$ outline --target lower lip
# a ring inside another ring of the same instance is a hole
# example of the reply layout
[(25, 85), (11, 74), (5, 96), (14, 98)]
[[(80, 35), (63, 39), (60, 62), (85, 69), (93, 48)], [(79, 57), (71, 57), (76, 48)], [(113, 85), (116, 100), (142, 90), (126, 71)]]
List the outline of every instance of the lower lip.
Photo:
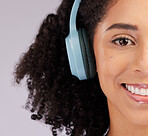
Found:
[(139, 103), (146, 104), (148, 104), (148, 96), (143, 96), (135, 94), (134, 94), (130, 92), (124, 87), (122, 86), (128, 96), (133, 100)]

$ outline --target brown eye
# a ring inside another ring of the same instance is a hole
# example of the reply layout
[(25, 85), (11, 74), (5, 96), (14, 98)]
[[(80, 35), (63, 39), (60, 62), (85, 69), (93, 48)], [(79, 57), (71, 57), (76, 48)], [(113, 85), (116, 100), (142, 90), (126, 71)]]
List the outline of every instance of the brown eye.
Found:
[(112, 41), (113, 43), (117, 45), (124, 46), (134, 45), (134, 42), (131, 40), (130, 39), (121, 37), (122, 38), (118, 38)]

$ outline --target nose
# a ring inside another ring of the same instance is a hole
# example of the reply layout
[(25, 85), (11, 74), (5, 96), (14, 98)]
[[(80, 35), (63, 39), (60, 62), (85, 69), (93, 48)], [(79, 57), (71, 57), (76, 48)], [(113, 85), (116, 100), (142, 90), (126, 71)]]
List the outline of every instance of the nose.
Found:
[(142, 74), (147, 74), (148, 76), (148, 43), (147, 41), (147, 45), (139, 46), (139, 47), (136, 52), (133, 65), (132, 68), (134, 71), (134, 72), (138, 72)]

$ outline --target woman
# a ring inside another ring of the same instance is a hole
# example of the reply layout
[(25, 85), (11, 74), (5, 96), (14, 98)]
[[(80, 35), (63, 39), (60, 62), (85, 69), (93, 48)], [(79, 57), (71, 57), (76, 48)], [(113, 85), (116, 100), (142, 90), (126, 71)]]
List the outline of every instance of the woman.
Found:
[[(31, 118), (35, 120), (43, 119), (45, 123), (53, 126), (52, 129), (53, 135), (57, 135), (58, 130), (63, 130), (64, 125), (66, 128), (66, 134), (73, 136), (79, 136), (83, 135), (92, 136), (100, 136), (104, 135), (111, 136), (148, 136), (148, 43), (147, 39), (148, 31), (148, 20), (147, 15), (148, 1), (142, 0), (82, 0), (79, 9), (77, 16), (77, 28), (84, 27), (87, 32), (90, 45), (93, 49), (95, 58), (97, 75), (90, 79), (84, 80), (80, 80), (75, 76), (71, 74), (66, 47), (65, 39), (69, 33), (69, 22), (71, 10), (74, 2), (73, 0), (63, 0), (55, 15), (49, 14), (42, 24), (34, 42), (30, 47), (27, 53), (24, 54), (16, 68), (15, 74), (16, 82), (20, 83), (20, 81), (26, 76), (29, 92), (28, 100), (26, 107), (32, 112), (34, 112)], [(109, 128), (108, 132), (105, 131)]]

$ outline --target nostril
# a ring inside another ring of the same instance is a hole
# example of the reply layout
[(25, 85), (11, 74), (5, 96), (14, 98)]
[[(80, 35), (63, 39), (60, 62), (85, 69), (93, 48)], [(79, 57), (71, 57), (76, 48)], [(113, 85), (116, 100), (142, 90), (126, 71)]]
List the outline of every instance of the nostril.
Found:
[(136, 72), (142, 72), (140, 70), (136, 70)]

